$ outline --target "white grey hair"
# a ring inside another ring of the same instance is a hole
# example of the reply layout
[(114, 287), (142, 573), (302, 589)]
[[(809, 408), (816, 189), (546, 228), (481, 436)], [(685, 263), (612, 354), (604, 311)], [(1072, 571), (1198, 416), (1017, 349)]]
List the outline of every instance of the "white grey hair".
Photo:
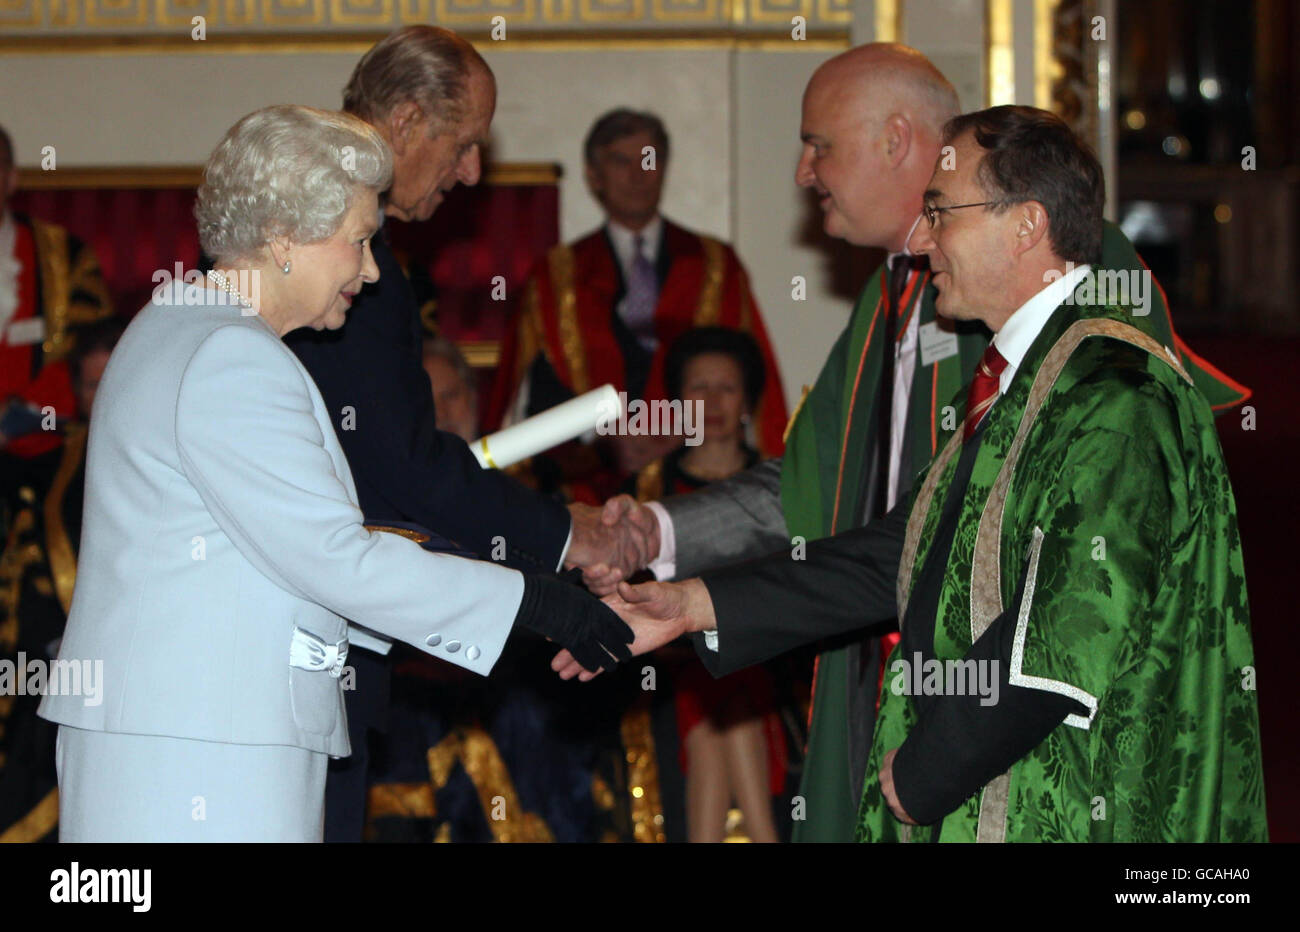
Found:
[(295, 105), (277, 105), (250, 113), (232, 127), (209, 157), (194, 210), (203, 251), (217, 261), (253, 257), (275, 238), (283, 237), (296, 244), (316, 243), (336, 233), (359, 188), (382, 192), (392, 184), (392, 153), (374, 127), (349, 114)]

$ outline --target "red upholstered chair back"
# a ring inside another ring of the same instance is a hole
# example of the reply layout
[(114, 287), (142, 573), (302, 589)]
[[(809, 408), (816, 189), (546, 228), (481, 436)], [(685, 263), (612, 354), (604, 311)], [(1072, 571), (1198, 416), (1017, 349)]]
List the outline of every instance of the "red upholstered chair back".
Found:
[[(494, 166), (481, 186), (453, 189), (430, 222), (418, 224), (389, 223), (388, 233), (396, 251), (433, 283), (439, 328), (450, 339), (473, 346), (472, 364), (495, 365), (494, 351), (504, 332), (507, 312), (535, 260), (558, 241), (558, 173), (554, 166)], [(148, 301), (161, 271), (174, 276), (177, 262), (184, 271), (198, 268), (199, 246), (193, 212), (198, 169), (153, 169), (61, 170), (57, 172), (23, 172), (11, 208), (62, 226), (94, 247), (118, 313), (130, 317)], [(504, 276), (507, 300), (492, 300), (494, 277)]]

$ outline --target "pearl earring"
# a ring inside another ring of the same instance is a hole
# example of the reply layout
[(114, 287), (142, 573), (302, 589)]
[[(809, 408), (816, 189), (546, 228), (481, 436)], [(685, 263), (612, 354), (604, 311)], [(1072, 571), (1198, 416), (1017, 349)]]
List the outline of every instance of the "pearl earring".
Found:
[(286, 260), (285, 264), (283, 265), (282, 270), (284, 274), (288, 274), (290, 271), (290, 261)]

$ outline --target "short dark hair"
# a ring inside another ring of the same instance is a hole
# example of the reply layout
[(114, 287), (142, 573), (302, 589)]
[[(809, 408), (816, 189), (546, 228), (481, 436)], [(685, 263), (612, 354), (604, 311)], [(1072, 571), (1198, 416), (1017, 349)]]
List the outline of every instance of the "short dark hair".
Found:
[(978, 145), (986, 150), (977, 173), (977, 181), (988, 197), (999, 202), (991, 209), (1004, 210), (1015, 204), (1032, 200), (1043, 204), (1050, 219), (1049, 241), (1060, 258), (1079, 263), (1096, 263), (1101, 255), (1106, 180), (1096, 156), (1059, 116), (1034, 107), (1005, 105), (956, 116), (945, 125), (943, 140), (945, 146), (970, 131)]
[(747, 406), (752, 408), (756, 405), (765, 385), (766, 371), (761, 352), (756, 341), (749, 333), (723, 327), (702, 327), (687, 331), (673, 342), (667, 354), (665, 362), (665, 385), (670, 399), (681, 398), (685, 370), (690, 361), (701, 354), (715, 353), (725, 355), (733, 359), (741, 370)]
[(606, 113), (597, 119), (589, 131), (584, 143), (584, 155), (587, 166), (595, 166), (597, 150), (639, 132), (650, 133), (657, 153), (657, 162), (667, 163), (669, 154), (669, 139), (665, 126), (659, 117), (653, 113), (623, 108), (617, 108)]

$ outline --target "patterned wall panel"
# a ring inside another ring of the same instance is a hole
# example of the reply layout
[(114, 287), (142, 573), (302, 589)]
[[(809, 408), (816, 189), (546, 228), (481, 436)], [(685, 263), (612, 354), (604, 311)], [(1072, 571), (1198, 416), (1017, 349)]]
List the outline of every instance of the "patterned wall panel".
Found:
[(155, 40), (163, 36), (186, 37), (196, 16), (203, 16), (210, 40), (221, 41), (224, 30), (237, 29), (243, 34), (289, 34), (309, 45), (315, 39), (362, 30), (385, 31), (408, 23), (438, 23), (473, 34), (487, 34), (496, 16), (504, 17), (508, 30), (530, 35), (544, 35), (547, 31), (597, 39), (609, 33), (655, 35), (679, 32), (688, 35), (739, 38), (788, 34), (793, 16), (803, 17), (809, 36), (845, 36), (853, 15), (853, 0), (0, 0), (0, 45), (24, 36), (52, 40), (75, 35), (83, 49), (86, 37), (111, 36), (115, 41), (136, 36)]

